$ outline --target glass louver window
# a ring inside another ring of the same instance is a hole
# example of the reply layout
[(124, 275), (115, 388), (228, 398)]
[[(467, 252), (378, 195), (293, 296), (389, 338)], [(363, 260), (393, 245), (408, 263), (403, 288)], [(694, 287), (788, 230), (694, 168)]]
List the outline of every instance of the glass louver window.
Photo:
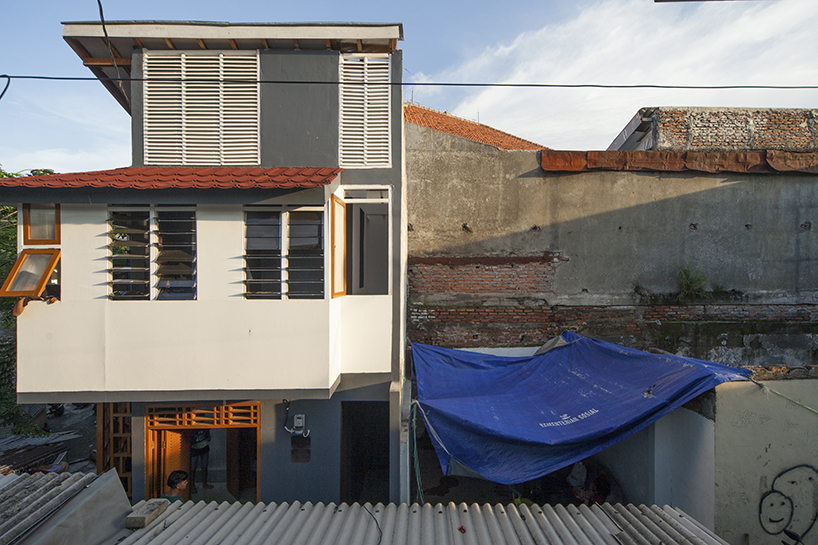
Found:
[(110, 210), (108, 219), (109, 227), (108, 231), (109, 235), (111, 287), (110, 298), (116, 300), (148, 300), (150, 296), (150, 212), (147, 207), (143, 209), (119, 210)]
[(167, 300), (188, 300), (196, 298), (196, 216), (195, 207), (131, 206), (130, 207), (110, 207), (108, 222), (110, 273), (110, 298), (114, 300), (149, 300), (153, 298)]
[(270, 210), (247, 208), (245, 212), (245, 299), (320, 299), (324, 297), (324, 273), (323, 212), (299, 210)]
[(156, 299), (184, 299), (188, 300), (196, 298), (196, 217), (194, 209), (181, 210), (177, 209), (163, 211), (160, 207), (156, 212), (157, 256), (156, 260), (157, 268), (156, 272), (158, 293)]
[(297, 211), (289, 213), (288, 282), (288, 295), (289, 299), (300, 298), (323, 298), (324, 286), (323, 214), (319, 212)]
[(282, 292), (281, 274), (282, 270), (281, 231), (281, 212), (269, 210), (259, 210), (257, 211), (245, 211), (246, 244), (245, 253), (245, 297), (249, 299), (280, 299)]

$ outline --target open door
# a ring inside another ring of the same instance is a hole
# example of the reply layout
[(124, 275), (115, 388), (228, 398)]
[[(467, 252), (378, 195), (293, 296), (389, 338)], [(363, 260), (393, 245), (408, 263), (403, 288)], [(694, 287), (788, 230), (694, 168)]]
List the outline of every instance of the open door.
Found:
[(241, 501), (243, 492), (256, 488), (256, 463), (257, 443), (256, 430), (249, 428), (237, 428), (235, 429), (227, 429), (226, 454), (226, 483), (228, 492), (237, 500)]
[[(174, 430), (152, 430), (150, 439), (147, 443), (146, 456), (146, 499), (159, 497), (163, 493), (167, 491), (167, 479), (171, 472), (177, 470), (182, 470), (189, 473), (190, 456), (189, 440), (184, 431)], [(182, 494), (185, 501), (189, 501), (189, 490), (185, 489)]]

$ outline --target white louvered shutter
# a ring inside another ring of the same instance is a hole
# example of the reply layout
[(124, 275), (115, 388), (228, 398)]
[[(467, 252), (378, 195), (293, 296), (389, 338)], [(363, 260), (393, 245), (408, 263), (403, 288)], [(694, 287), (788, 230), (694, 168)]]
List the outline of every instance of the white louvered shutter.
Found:
[(340, 166), (346, 168), (390, 168), (391, 164), (390, 98), (391, 94), (390, 77), (390, 60), (388, 55), (353, 55), (341, 57), (340, 75), (341, 83), (339, 144)]
[[(260, 163), (259, 140), (259, 63), (257, 54), (216, 53), (200, 54), (147, 52), (144, 58), (144, 160), (146, 165), (256, 165)], [(168, 78), (175, 81), (158, 81), (162, 78)]]

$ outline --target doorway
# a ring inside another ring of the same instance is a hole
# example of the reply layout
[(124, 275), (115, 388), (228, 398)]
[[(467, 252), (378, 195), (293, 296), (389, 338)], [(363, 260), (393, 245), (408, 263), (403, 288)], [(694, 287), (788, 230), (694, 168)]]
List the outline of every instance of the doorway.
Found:
[(341, 501), (349, 504), (353, 502), (388, 503), (389, 499), (389, 403), (380, 401), (351, 401), (342, 403)]
[[(210, 480), (220, 484), (216, 490), (199, 488), (197, 499), (214, 500), (218, 494), (228, 494), (238, 501), (259, 501), (259, 403), (245, 403), (241, 404), (210, 406), (173, 405), (169, 406), (147, 406), (145, 414), (146, 429), (145, 452), (145, 483), (146, 499), (158, 497), (165, 491), (168, 474), (175, 470), (184, 470), (190, 474), (190, 445), (194, 430), (210, 430), (212, 449), (219, 449), (209, 455), (210, 460), (224, 461), (224, 471), (218, 481)], [(191, 499), (189, 489), (182, 494), (185, 500)], [(197, 476), (202, 475), (199, 469)]]

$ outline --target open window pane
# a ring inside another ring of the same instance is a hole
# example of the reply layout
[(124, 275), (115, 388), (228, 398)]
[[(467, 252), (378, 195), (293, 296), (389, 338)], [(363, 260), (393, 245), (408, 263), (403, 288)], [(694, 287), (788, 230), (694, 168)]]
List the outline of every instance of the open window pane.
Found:
[(8, 277), (0, 290), (0, 296), (25, 296), (36, 297), (41, 295), (59, 259), (60, 253), (59, 249), (39, 250), (25, 249), (19, 255)]
[(331, 231), (332, 257), (332, 287), (332, 297), (338, 297), (346, 294), (346, 214), (345, 203), (339, 198), (333, 195), (332, 200), (332, 233)]
[(58, 204), (24, 204), (23, 209), (24, 229), (23, 227), (24, 239), (24, 244), (28, 245), (43, 244), (59, 244), (60, 240), (60, 210)]

